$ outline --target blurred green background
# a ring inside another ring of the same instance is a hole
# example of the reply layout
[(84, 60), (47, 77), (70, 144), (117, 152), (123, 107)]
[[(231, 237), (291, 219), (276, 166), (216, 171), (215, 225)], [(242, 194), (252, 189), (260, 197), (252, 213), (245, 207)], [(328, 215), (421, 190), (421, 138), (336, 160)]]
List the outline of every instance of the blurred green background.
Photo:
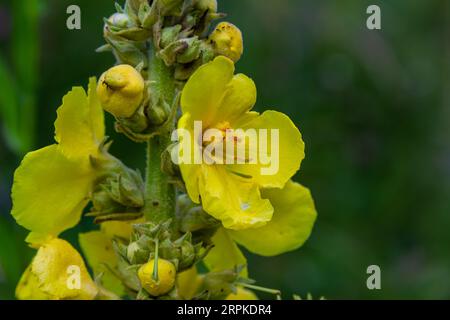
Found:
[[(450, 0), (428, 0), (364, 1), (358, 0), (219, 0), (220, 11), (228, 13), (228, 20), (239, 26), (244, 34), (246, 52), (236, 69), (254, 78), (259, 90), (257, 109), (274, 108), (288, 114), (301, 129), (307, 146), (307, 157), (296, 179), (312, 189), (319, 215), (312, 237), (301, 250), (273, 258), (250, 256), (250, 272), (260, 285), (282, 289), (285, 299), (294, 293), (338, 299), (382, 299), (404, 298), (443, 299), (450, 297)], [(53, 142), (53, 123), (63, 95), (74, 85), (86, 85), (89, 76), (99, 75), (114, 63), (112, 56), (93, 52), (102, 44), (102, 18), (114, 12), (113, 0), (0, 0), (0, 109), (0, 245), (0, 299), (13, 298), (15, 285), (34, 252), (23, 242), (26, 232), (15, 224), (9, 214), (11, 205), (9, 195), (14, 172), (24, 152), (45, 146)], [(114, 141), (112, 152), (133, 167), (143, 168), (144, 149), (112, 131), (112, 119), (108, 118), (108, 133)], [(371, 31), (366, 28), (366, 7), (377, 3), (382, 9), (382, 31)], [(82, 31), (69, 31), (66, 27), (66, 8), (71, 4), (79, 5), (82, 12)], [(373, 264), (380, 265), (382, 273), (382, 290), (368, 291), (366, 268)], [(88, 220), (77, 229), (63, 235), (74, 241), (77, 231), (90, 225)]]

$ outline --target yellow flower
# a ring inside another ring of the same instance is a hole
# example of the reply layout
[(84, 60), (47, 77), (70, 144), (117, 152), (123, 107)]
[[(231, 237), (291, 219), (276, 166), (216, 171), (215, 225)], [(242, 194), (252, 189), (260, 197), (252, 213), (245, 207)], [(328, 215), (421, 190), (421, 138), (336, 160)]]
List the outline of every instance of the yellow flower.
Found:
[(100, 78), (97, 89), (97, 93), (104, 109), (116, 117), (121, 118), (130, 118), (138, 109), (143, 99), (144, 95), (145, 82), (142, 76), (136, 69), (129, 65), (123, 64), (114, 67), (105, 72)]
[(63, 99), (63, 104), (57, 109), (57, 119), (55, 123), (55, 139), (57, 143), (27, 154), (15, 173), (12, 194), (13, 205), (12, 214), (18, 223), (32, 232), (27, 240), (35, 244), (43, 243), (50, 238), (58, 236), (61, 232), (76, 225), (79, 221), (84, 208), (88, 203), (93, 184), (97, 177), (97, 173), (92, 164), (91, 159), (100, 157), (99, 148), (104, 139), (104, 119), (103, 112), (96, 95), (96, 80), (91, 77), (88, 96), (82, 87), (74, 87)]
[[(297, 183), (289, 181), (283, 189), (266, 189), (262, 190), (262, 195), (270, 200), (274, 208), (274, 212), (272, 220), (264, 226), (259, 228), (242, 230), (229, 230), (221, 227), (212, 238), (214, 247), (203, 261), (210, 271), (219, 271), (233, 268), (237, 266), (246, 265), (246, 259), (235, 242), (243, 246), (248, 250), (253, 253), (264, 256), (273, 256), (295, 250), (302, 246), (309, 237), (311, 233), (317, 214), (311, 194), (308, 189)], [(247, 277), (247, 271), (245, 268), (241, 276)]]
[(226, 22), (221, 22), (211, 34), (209, 38), (213, 46), (213, 48), (218, 55), (222, 55), (236, 62), (240, 59), (243, 53), (243, 39), (241, 31), (234, 25), (230, 23)]
[(156, 260), (152, 259), (147, 263), (141, 266), (138, 272), (138, 276), (142, 286), (145, 290), (153, 296), (157, 297), (165, 294), (169, 292), (173, 287), (175, 283), (176, 277), (176, 270), (174, 265), (170, 261), (159, 258), (157, 263), (158, 269), (158, 278), (156, 281), (153, 276), (155, 261)]
[(78, 253), (70, 244), (63, 240), (59, 239), (53, 239), (41, 246), (38, 251), (31, 264), (24, 273), (16, 289), (16, 295), (18, 299), (25, 300), (58, 300), (63, 299), (86, 300), (92, 300), (98, 295), (98, 289), (89, 275), (85, 265), (81, 257)]
[[(196, 203), (201, 203), (207, 213), (222, 221), (225, 228), (237, 230), (260, 227), (272, 220), (273, 208), (269, 200), (261, 196), (261, 188), (282, 188), (299, 169), (304, 156), (304, 145), (300, 132), (286, 115), (275, 111), (267, 111), (262, 114), (250, 111), (256, 102), (256, 88), (254, 82), (243, 74), (234, 75), (234, 63), (227, 58), (222, 56), (198, 69), (186, 84), (181, 96), (181, 104), (183, 115), (179, 121), (178, 126), (180, 137), (179, 151), (181, 172), (190, 198)], [(199, 137), (195, 135), (195, 123), (202, 121), (202, 127), (227, 132), (231, 129), (254, 130), (261, 132), (278, 131), (278, 141), (269, 137), (268, 144), (277, 143), (278, 152), (269, 148), (267, 153), (278, 158), (278, 170), (269, 176), (261, 173), (270, 167), (262, 162), (225, 164), (201, 162), (201, 164), (185, 163), (180, 159), (190, 153), (192, 159), (201, 158), (204, 147), (199, 141)], [(184, 143), (181, 131), (189, 132), (190, 144)], [(185, 150), (184, 145), (191, 145), (190, 150)]]

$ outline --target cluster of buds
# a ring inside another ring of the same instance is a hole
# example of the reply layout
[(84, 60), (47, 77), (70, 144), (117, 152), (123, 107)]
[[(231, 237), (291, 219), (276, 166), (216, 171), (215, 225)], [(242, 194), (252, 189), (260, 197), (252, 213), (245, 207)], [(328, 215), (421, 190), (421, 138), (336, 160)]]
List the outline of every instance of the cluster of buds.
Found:
[(225, 16), (217, 12), (217, 0), (127, 0), (124, 6), (116, 5), (116, 13), (105, 20), (104, 35), (107, 44), (101, 47), (98, 51), (113, 51), (119, 65), (105, 72), (99, 81), (98, 93), (105, 110), (116, 117), (116, 130), (126, 135), (135, 142), (144, 142), (162, 130), (166, 123), (172, 122), (177, 101), (166, 101), (160, 97), (154, 83), (143, 79), (151, 79), (150, 71), (149, 50), (162, 60), (173, 71), (173, 77), (182, 88), (185, 81), (202, 65), (221, 55), (226, 56), (235, 62), (239, 60), (243, 52), (243, 43), (241, 31), (231, 23), (221, 22), (212, 33), (208, 35), (211, 23), (215, 20)]
[(206, 213), (200, 205), (193, 203), (187, 194), (182, 194), (177, 198), (176, 223), (179, 230), (186, 233), (192, 233), (194, 238), (199, 241), (207, 241), (217, 230), (220, 225), (220, 221), (217, 220), (210, 215)]
[[(92, 205), (91, 212), (87, 215), (95, 217), (95, 222), (100, 223), (111, 220), (134, 220), (142, 216), (142, 208), (144, 205), (144, 182), (139, 171), (136, 171), (127, 167), (119, 160), (109, 154), (105, 153), (105, 160), (97, 159), (91, 159), (91, 163), (104, 173), (100, 175), (92, 194)], [(108, 146), (104, 148), (107, 150)]]
[(175, 279), (176, 275), (190, 268), (205, 257), (211, 248), (210, 244), (194, 241), (191, 233), (180, 234), (173, 230), (173, 225), (171, 220), (156, 224), (151, 222), (133, 225), (133, 231), (130, 243), (125, 243), (118, 239), (114, 243), (116, 252), (118, 252), (121, 260), (119, 271), (121, 272), (121, 278), (129, 279), (131, 270), (136, 270), (138, 275), (134, 274), (134, 278), (137, 279), (128, 289), (132, 292), (140, 299), (162, 299), (166, 296), (171, 297), (176, 296), (176, 289), (174, 283), (171, 279)]

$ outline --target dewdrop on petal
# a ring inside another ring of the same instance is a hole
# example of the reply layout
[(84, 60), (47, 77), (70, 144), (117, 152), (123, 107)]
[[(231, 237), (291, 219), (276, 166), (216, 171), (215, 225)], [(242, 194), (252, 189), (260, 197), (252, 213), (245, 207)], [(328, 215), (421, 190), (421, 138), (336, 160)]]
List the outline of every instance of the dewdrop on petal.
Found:
[(138, 109), (144, 97), (145, 82), (141, 74), (136, 69), (129, 65), (123, 64), (114, 67), (105, 72), (100, 79), (97, 88), (97, 93), (103, 108), (106, 111), (118, 118), (130, 118)]
[(232, 24), (227, 22), (221, 22), (216, 28), (209, 37), (214, 50), (217, 55), (222, 55), (227, 57), (235, 62), (235, 63), (239, 60), (243, 53), (243, 39), (242, 34), (239, 28)]
[(156, 281), (153, 277), (154, 268), (155, 260), (151, 259), (148, 263), (142, 265), (138, 271), (138, 277), (140, 281), (143, 288), (150, 294), (155, 297), (157, 297), (166, 294), (171, 291), (174, 286), (176, 278), (176, 270), (174, 265), (170, 261), (162, 259), (158, 259), (158, 278)]

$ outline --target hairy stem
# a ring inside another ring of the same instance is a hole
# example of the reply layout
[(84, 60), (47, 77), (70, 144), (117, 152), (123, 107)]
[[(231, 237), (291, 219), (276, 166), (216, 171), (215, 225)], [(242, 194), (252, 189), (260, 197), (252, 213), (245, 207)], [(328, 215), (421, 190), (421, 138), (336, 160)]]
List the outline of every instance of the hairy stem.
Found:
[[(175, 207), (175, 190), (174, 185), (170, 183), (170, 177), (161, 170), (161, 156), (171, 142), (171, 134), (174, 127), (174, 123), (169, 123), (160, 134), (154, 137), (148, 142), (147, 151), (147, 161), (146, 192), (144, 214), (147, 221), (158, 223), (168, 219), (174, 215)], [(152, 96), (161, 97), (170, 106), (175, 98), (175, 86), (173, 76), (173, 71), (165, 65), (163, 61), (155, 55), (154, 50), (152, 50), (149, 55), (150, 61), (149, 79), (152, 83)]]

